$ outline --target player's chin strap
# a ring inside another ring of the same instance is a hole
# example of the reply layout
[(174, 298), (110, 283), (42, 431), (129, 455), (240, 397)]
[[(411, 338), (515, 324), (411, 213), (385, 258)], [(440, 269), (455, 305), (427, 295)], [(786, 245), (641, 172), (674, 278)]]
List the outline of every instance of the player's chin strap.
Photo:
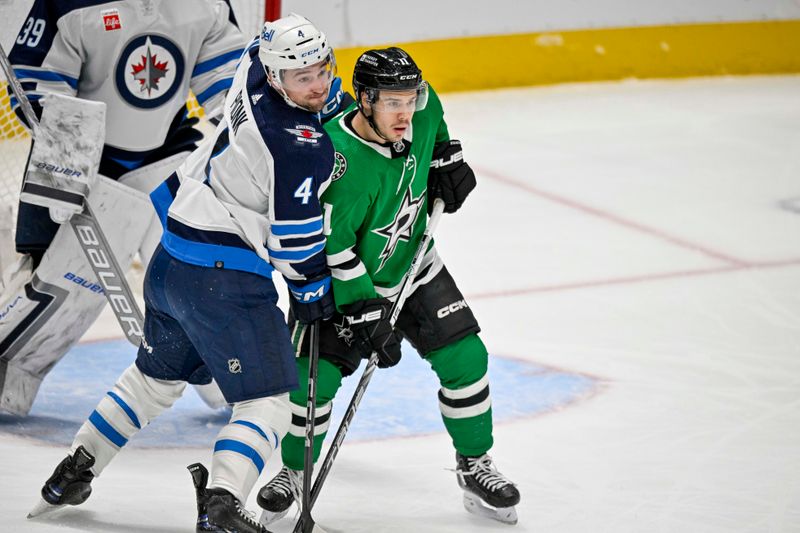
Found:
[[(319, 495), (322, 486), (331, 468), (362, 398), (371, 379), (373, 373), (377, 367), (378, 359), (377, 353), (373, 352), (358, 383), (332, 443), (325, 458), (318, 471), (309, 499), (307, 509), (309, 513)], [(393, 304), (390, 315), (390, 323), (394, 326), (413, 285), (414, 280), (427, 250), (444, 209), (444, 202), (440, 199), (436, 199), (428, 224), (405, 277), (399, 292)], [(294, 528), (294, 533), (301, 533), (303, 529), (302, 520)]]

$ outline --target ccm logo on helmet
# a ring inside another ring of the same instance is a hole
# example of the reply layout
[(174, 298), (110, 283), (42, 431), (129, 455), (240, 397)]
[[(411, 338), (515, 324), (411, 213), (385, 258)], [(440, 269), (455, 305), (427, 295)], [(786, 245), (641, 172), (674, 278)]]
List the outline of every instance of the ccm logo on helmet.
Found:
[(401, 75), (399, 79), (402, 80), (410, 79), (414, 79), (418, 77), (418, 74), (411, 74), (407, 75)]
[(443, 307), (437, 311), (437, 317), (441, 319), (446, 317), (453, 313), (465, 308), (469, 307), (467, 303), (463, 299)]
[(304, 57), (315, 54), (319, 52), (320, 48), (315, 48), (315, 49), (305, 52), (301, 54), (301, 57)]

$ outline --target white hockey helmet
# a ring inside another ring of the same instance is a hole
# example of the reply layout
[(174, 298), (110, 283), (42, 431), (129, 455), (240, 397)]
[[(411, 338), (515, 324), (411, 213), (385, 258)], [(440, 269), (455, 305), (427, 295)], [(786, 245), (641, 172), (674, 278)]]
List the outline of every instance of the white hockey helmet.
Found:
[(291, 13), (286, 16), (274, 21), (269, 21), (264, 24), (260, 37), (259, 52), (259, 60), (266, 69), (269, 79), (288, 104), (295, 107), (301, 107), (288, 96), (283, 85), (285, 70), (300, 69), (326, 60), (329, 73), (329, 85), (336, 74), (336, 64), (333, 52), (324, 33), (306, 18), (295, 13)]
[(259, 52), (259, 59), (278, 83), (282, 81), (281, 74), (282, 70), (297, 69), (312, 65), (324, 60), (330, 60), (335, 65), (332, 50), (324, 33), (317, 28), (309, 20), (302, 16), (291, 12), (286, 16), (274, 21), (269, 21), (264, 24), (260, 37)]

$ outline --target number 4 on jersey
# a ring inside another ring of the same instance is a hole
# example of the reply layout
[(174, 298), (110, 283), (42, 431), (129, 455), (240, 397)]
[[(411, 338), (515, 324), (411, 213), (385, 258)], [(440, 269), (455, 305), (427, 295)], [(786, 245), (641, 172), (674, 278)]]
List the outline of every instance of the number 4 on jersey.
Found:
[(294, 194), (294, 198), (300, 198), (303, 205), (307, 205), (312, 194), (312, 188), (313, 178), (308, 176), (301, 184), (297, 189)]

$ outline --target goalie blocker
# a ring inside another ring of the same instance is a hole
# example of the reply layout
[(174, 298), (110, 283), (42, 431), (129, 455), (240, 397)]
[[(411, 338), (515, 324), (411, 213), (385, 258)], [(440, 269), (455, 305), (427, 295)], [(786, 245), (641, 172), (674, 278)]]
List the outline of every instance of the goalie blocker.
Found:
[(105, 137), (105, 118), (106, 104), (57, 94), (48, 95), (36, 135), (19, 201), (50, 208), (50, 217), (57, 223), (64, 223), (73, 215), (83, 212), (85, 198), (96, 179)]

